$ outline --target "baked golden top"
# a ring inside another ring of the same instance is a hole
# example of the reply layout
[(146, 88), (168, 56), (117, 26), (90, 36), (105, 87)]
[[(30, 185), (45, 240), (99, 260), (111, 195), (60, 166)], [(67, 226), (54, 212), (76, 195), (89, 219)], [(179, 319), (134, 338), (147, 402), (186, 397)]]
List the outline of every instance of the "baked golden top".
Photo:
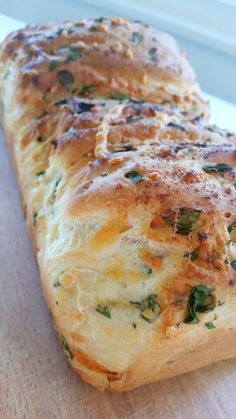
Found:
[(117, 18), (102, 18), (95, 20), (68, 21), (59, 26), (51, 25), (27, 27), (8, 36), (2, 46), (0, 54), (1, 66), (0, 70), (5, 78), (10, 83), (14, 82), (14, 91), (19, 103), (28, 103), (29, 111), (35, 116), (34, 112), (59, 98), (73, 94), (83, 95), (87, 97), (95, 97), (119, 99), (127, 97), (178, 106), (183, 110), (190, 111), (197, 115), (207, 116), (208, 112), (207, 105), (201, 97), (195, 74), (184, 53), (172, 37), (138, 22)]

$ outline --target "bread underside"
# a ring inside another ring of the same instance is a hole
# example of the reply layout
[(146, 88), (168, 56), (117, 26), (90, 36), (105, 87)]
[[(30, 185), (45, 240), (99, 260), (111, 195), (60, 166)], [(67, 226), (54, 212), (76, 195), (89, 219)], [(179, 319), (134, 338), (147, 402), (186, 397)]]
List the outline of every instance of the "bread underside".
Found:
[(194, 73), (184, 54), (171, 37), (139, 23), (116, 18), (102, 18), (96, 20), (68, 21), (59, 26), (51, 25), (24, 29), (8, 36), (0, 49), (0, 78), (2, 123), (19, 182), (28, 229), (38, 261), (44, 294), (68, 360), (83, 379), (100, 389), (128, 390), (144, 384), (180, 374), (219, 360), (234, 357), (236, 353), (235, 315), (236, 311), (235, 278), (236, 270), (235, 135), (207, 124), (208, 106), (202, 98)]

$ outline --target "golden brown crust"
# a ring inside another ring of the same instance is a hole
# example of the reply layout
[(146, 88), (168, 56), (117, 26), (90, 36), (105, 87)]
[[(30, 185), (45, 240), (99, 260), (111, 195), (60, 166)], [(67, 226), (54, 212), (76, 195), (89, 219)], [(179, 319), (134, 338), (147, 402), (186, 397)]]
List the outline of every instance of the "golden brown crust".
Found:
[[(235, 239), (236, 205), (235, 135), (201, 123), (200, 118), (162, 105), (133, 100), (108, 100), (77, 97), (64, 97), (64, 90), (59, 93), (57, 84), (53, 82), (50, 102), (34, 102), (41, 92), (28, 81), (24, 87), (33, 99), (23, 103), (19, 96), (23, 88), (18, 85), (18, 95), (14, 97), (14, 87), (1, 80), (4, 107), (3, 122), (7, 138), (15, 158), (23, 199), (27, 206), (27, 225), (38, 259), (44, 293), (65, 351), (72, 366), (81, 374), (82, 378), (100, 389), (128, 390), (147, 383), (179, 374), (215, 361), (236, 356), (236, 335), (234, 326), (236, 265)], [(18, 62), (13, 76), (14, 86), (20, 81)], [(199, 290), (209, 293), (199, 304)], [(121, 24), (133, 32), (133, 24)], [(3, 49), (7, 50), (12, 41), (12, 36)], [(51, 77), (45, 70), (44, 77)], [(18, 35), (18, 43), (24, 38)], [(37, 37), (33, 46), (37, 48)]]
[(17, 74), (14, 78), (14, 91), (19, 103), (31, 102), (31, 111), (40, 113), (51, 101), (72, 94), (82, 94), (86, 96), (108, 98), (129, 97), (177, 106), (183, 110), (207, 117), (208, 113), (208, 106), (200, 96), (200, 90), (193, 70), (188, 62), (185, 54), (179, 47), (172, 37), (140, 23), (129, 21), (125, 19), (103, 18), (101, 22), (96, 20), (68, 21), (61, 25), (50, 25), (30, 27), (11, 34), (2, 45), (0, 54), (5, 78), (10, 80), (12, 71), (12, 61), (17, 65)]

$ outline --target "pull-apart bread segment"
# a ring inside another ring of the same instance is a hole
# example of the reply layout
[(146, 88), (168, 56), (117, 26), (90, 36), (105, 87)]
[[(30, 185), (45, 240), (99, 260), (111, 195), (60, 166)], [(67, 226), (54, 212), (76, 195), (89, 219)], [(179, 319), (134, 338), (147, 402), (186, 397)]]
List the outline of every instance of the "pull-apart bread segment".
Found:
[[(70, 88), (59, 86), (56, 80), (57, 68), (49, 72), (44, 61), (46, 53), (42, 52), (42, 63), (37, 61), (40, 69), (34, 71), (40, 84), (32, 85), (31, 75), (22, 89), (25, 67), (29, 61), (27, 42), (36, 32), (31, 49), (52, 50), (51, 42), (62, 48), (61, 38), (66, 40), (76, 31), (76, 40), (82, 31), (84, 45), (90, 45), (92, 35), (98, 44), (100, 31), (109, 46), (110, 36), (127, 38), (129, 31), (142, 34), (144, 43), (149, 30), (140, 25), (124, 21), (107, 19), (101, 22), (67, 22), (59, 36), (51, 27), (28, 29), (11, 36), (2, 47), (2, 78), (3, 124), (15, 161), (24, 202), (28, 227), (38, 259), (43, 289), (59, 335), (69, 361), (83, 379), (100, 389), (129, 390), (144, 384), (183, 373), (215, 361), (236, 356), (236, 333), (235, 324), (236, 302), (236, 202), (236, 161), (235, 136), (227, 131), (200, 124), (198, 116), (158, 104), (142, 102), (143, 94), (123, 89), (122, 94), (132, 95), (132, 100), (112, 100), (72, 97)], [(122, 67), (109, 69), (106, 61), (99, 66), (99, 60), (87, 67), (97, 73), (119, 75), (130, 87), (129, 74), (136, 78), (140, 64), (124, 73)], [(73, 78), (82, 71), (77, 61), (83, 58), (70, 59), (60, 71), (73, 71)], [(146, 64), (147, 58), (141, 50), (137, 52), (137, 64), (141, 60), (154, 81), (161, 75)], [(97, 96), (110, 96), (108, 81)], [(11, 43), (19, 45), (19, 49), (11, 54)], [(50, 78), (51, 90), (44, 90)], [(131, 50), (136, 59), (136, 45)], [(111, 67), (112, 62), (109, 54), (107, 59)], [(90, 28), (97, 24), (100, 30)], [(25, 62), (20, 68), (20, 59)], [(157, 92), (154, 101), (159, 101)]]
[[(44, 109), (51, 102), (66, 96), (75, 95), (116, 99), (132, 98), (167, 104), (171, 106), (178, 106), (184, 111), (190, 111), (199, 116), (208, 117), (208, 106), (200, 95), (200, 91), (196, 76), (185, 55), (171, 36), (139, 23), (117, 18), (103, 18), (94, 20), (68, 21), (61, 25), (50, 25), (29, 27), (9, 35), (2, 45), (0, 71), (5, 80), (3, 88), (4, 95), (11, 95), (14, 89), (14, 102), (18, 105), (24, 105), (32, 116), (39, 116), (40, 109)], [(8, 108), (8, 113), (13, 105), (12, 100)]]

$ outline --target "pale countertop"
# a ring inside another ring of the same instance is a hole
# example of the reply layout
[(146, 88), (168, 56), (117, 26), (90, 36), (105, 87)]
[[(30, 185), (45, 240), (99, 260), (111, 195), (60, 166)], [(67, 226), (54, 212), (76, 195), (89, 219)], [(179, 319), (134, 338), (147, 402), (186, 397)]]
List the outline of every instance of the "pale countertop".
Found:
[[(223, 100), (215, 96), (210, 95), (205, 92), (204, 94), (206, 99), (210, 100), (211, 108), (211, 118), (210, 122), (217, 125), (222, 128), (226, 128), (236, 133), (236, 105), (229, 102)], [(26, 25), (22, 22), (4, 15), (0, 14), (0, 43), (8, 33)]]

